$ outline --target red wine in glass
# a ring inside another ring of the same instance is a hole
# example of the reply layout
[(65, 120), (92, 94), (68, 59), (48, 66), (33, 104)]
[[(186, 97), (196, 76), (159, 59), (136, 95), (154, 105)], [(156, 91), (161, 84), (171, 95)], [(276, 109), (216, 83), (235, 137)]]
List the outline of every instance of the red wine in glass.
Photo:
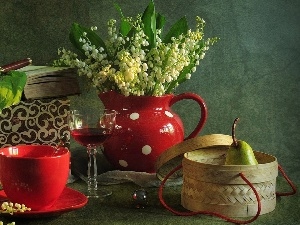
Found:
[(94, 145), (97, 146), (102, 144), (111, 134), (111, 133), (110, 129), (106, 128), (83, 128), (81, 129), (77, 129), (71, 130), (71, 134), (74, 139), (79, 143), (84, 146), (90, 145)]
[(96, 155), (97, 151), (97, 147), (101, 147), (102, 145), (112, 134), (116, 125), (116, 111), (107, 109), (104, 109), (103, 112), (96, 115), (94, 113), (81, 111), (82, 110), (70, 110), (68, 117), (68, 122), (70, 133), (74, 140), (83, 146), (85, 146), (88, 154), (87, 181), (88, 186), (87, 189), (87, 196), (96, 198), (100, 197), (104, 197), (112, 194), (112, 192), (108, 190), (102, 189), (104, 188), (98, 189), (97, 174), (97, 159)]

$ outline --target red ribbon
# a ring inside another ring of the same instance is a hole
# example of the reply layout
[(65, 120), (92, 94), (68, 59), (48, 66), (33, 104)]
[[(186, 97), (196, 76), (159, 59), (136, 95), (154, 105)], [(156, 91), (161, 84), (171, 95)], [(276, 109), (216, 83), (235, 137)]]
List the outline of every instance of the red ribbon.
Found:
[[(257, 212), (255, 216), (248, 220), (237, 220), (218, 213), (206, 211), (190, 212), (181, 212), (173, 209), (164, 201), (163, 196), (163, 189), (166, 182), (170, 176), (178, 170), (182, 168), (182, 165), (179, 165), (168, 173), (161, 183), (159, 189), (158, 193), (160, 202), (165, 208), (171, 212), (176, 215), (183, 216), (191, 216), (201, 214), (209, 215), (218, 217), (226, 221), (237, 224), (247, 224), (252, 222), (256, 220), (260, 214), (261, 210), (261, 201), (258, 193), (252, 183), (245, 177), (243, 173), (239, 173), (239, 175), (250, 187), (253, 191), (256, 197), (258, 205)], [(278, 164), (278, 169), (289, 184), (291, 186), (292, 190), (291, 192), (284, 193), (280, 193), (276, 192), (277, 197), (278, 196), (285, 196), (292, 195), (296, 193), (296, 187), (293, 183), (288, 177), (281, 166), (279, 165)]]

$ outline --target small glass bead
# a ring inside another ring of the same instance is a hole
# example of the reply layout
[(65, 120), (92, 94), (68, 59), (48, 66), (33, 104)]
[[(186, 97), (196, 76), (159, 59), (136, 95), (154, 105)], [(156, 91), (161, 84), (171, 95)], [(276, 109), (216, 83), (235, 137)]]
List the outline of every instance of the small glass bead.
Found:
[(134, 207), (137, 208), (144, 208), (146, 207), (148, 203), (147, 198), (147, 191), (143, 189), (139, 189), (134, 191), (132, 196), (133, 202)]

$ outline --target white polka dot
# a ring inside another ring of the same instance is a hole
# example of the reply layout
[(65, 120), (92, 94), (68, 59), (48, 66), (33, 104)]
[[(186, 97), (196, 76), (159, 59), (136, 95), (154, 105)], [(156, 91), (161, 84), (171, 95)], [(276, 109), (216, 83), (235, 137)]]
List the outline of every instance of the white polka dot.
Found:
[(167, 111), (165, 111), (165, 114), (169, 117), (173, 117), (173, 114), (171, 112)]
[(119, 164), (123, 167), (127, 167), (128, 165), (128, 163), (124, 160), (119, 160)]
[(145, 145), (144, 147), (143, 145), (142, 152), (145, 156), (146, 155), (150, 154), (152, 150), (152, 149), (149, 145)]
[(130, 114), (130, 119), (135, 120), (137, 120), (139, 118), (139, 114), (137, 113), (134, 113)]

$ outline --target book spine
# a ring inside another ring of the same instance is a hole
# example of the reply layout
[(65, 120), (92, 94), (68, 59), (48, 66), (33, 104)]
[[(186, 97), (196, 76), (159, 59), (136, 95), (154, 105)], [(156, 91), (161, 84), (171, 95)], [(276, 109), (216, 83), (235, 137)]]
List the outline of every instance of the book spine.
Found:
[(21, 60), (5, 65), (0, 67), (0, 72), (1, 72), (5, 73), (10, 71), (12, 70), (16, 70), (29, 65), (33, 62), (32, 61), (30, 58), (26, 58), (26, 59)]

